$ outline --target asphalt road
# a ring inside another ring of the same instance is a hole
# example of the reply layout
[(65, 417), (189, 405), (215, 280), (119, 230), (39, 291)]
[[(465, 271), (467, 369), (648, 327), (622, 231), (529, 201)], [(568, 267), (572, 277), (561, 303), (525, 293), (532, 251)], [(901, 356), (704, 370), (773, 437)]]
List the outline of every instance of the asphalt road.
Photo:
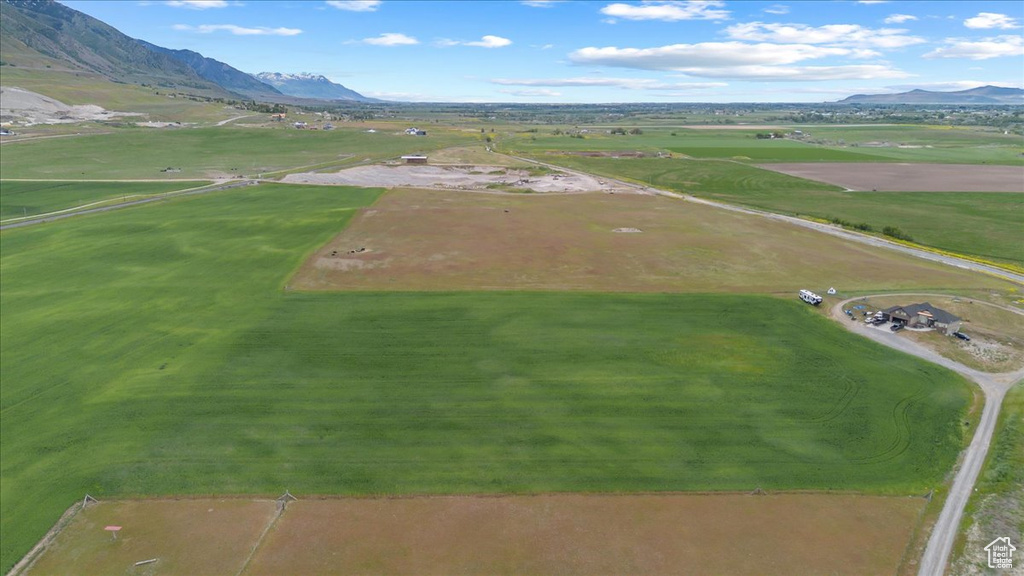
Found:
[[(1002, 402), (1007, 391), (1017, 382), (1024, 379), (1024, 368), (1009, 373), (984, 373), (946, 358), (923, 346), (887, 329), (868, 326), (862, 321), (850, 322), (843, 312), (843, 305), (861, 298), (853, 298), (836, 304), (830, 311), (830, 316), (848, 329), (892, 348), (908, 353), (958, 372), (975, 383), (982, 389), (985, 399), (983, 411), (972, 441), (964, 453), (943, 508), (931, 534), (919, 566), (918, 576), (941, 576), (945, 572), (963, 514), (990, 447)], [(910, 297), (921, 294), (905, 294)], [(1015, 313), (1020, 312), (1004, 308)]]

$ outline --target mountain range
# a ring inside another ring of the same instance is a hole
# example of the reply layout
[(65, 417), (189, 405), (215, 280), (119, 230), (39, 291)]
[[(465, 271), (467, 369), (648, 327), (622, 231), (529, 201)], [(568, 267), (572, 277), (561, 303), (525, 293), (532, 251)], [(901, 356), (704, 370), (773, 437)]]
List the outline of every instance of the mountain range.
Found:
[(367, 98), (356, 92), (342, 85), (334, 83), (322, 75), (306, 73), (294, 74), (288, 74), (273, 72), (262, 72), (254, 75), (259, 81), (275, 88), (282, 93), (295, 97), (326, 100), (365, 101), (379, 101)]
[(1024, 104), (1024, 89), (1000, 87), (990, 85), (961, 91), (943, 92), (917, 89), (901, 93), (868, 95), (862, 94), (854, 95), (839, 101), (840, 104), (938, 104), (959, 105), (982, 104), (1007, 105), (1019, 105)]
[(4, 65), (93, 73), (115, 82), (172, 88), (208, 96), (244, 98), (263, 101), (289, 103), (301, 99), (357, 101), (375, 101), (319, 75), (266, 73), (256, 76), (238, 70), (229, 65), (190, 50), (169, 49), (130, 37), (99, 20), (52, 0), (0, 0), (0, 47)]

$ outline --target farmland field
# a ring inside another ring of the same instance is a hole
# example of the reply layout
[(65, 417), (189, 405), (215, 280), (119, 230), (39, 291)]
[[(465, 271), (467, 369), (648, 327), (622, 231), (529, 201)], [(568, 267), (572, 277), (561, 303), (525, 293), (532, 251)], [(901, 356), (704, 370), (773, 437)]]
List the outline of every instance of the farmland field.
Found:
[(1019, 240), (1024, 221), (1024, 193), (982, 193), (846, 192), (832, 185), (810, 181), (733, 162), (710, 160), (584, 158), (575, 156), (560, 156), (556, 159), (540, 157), (546, 161), (572, 168), (632, 180), (646, 184), (735, 204), (745, 205), (777, 212), (827, 218), (837, 217), (855, 224), (866, 223), (878, 232), (888, 225), (898, 227), (920, 243), (960, 253), (1021, 265), (1024, 261), (1024, 248)]
[(1024, 166), (946, 165), (920, 164), (802, 163), (764, 164), (763, 168), (812, 180), (825, 182), (853, 190), (924, 192), (1013, 192), (1024, 193)]
[(293, 288), (319, 290), (416, 290), (487, 289), (783, 293), (790, 294), (797, 285), (824, 291), (831, 285), (846, 291), (864, 290), (883, 285), (893, 289), (1010, 287), (1007, 283), (884, 250), (868, 249), (787, 224), (667, 198), (632, 194), (538, 195), (501, 195), (456, 191), (395, 190), (387, 193), (373, 208), (358, 216), (349, 228), (314, 254), (290, 283)]
[[(381, 132), (370, 135), (355, 129), (316, 131), (281, 128), (247, 128), (229, 127), (176, 130), (122, 129), (112, 134), (94, 135), (20, 142), (4, 145), (0, 166), (5, 178), (77, 178), (84, 174), (92, 179), (159, 178), (166, 176), (180, 178), (200, 178), (249, 176), (303, 166), (340, 162), (350, 158), (358, 162), (368, 157), (379, 159), (473, 142), (476, 138), (456, 131), (434, 130), (428, 138), (420, 138)], [(168, 174), (160, 170), (174, 168), (181, 171)], [(62, 158), (58, 164), (48, 160), (55, 157)]]
[[(848, 573), (857, 574), (895, 573), (926, 500), (922, 498), (811, 494), (750, 495), (732, 494), (665, 494), (609, 495), (548, 494), (544, 495), (491, 497), (465, 496), (386, 498), (312, 498), (291, 502), (277, 519), (274, 501), (231, 499), (113, 501), (91, 504), (76, 517), (27, 574), (61, 574), (65, 576), (124, 573), (137, 574), (322, 574), (573, 574), (603, 576), (609, 574), (756, 574), (773, 575)], [(107, 525), (123, 526), (115, 542), (102, 528)], [(256, 546), (260, 531), (270, 524), (266, 537)], [(135, 561), (155, 559), (154, 563), (133, 568)], [(256, 552), (244, 570), (245, 559), (255, 545)], [(735, 546), (742, 546), (746, 553), (735, 554)]]
[[(669, 151), (697, 158), (734, 159), (744, 162), (862, 162), (885, 163), (906, 162), (956, 164), (987, 164), (1024, 165), (1020, 137), (982, 128), (891, 125), (859, 127), (821, 125), (777, 127), (721, 127), (709, 126), (702, 129), (643, 127), (642, 135), (609, 135), (606, 128), (596, 128), (580, 138), (541, 132), (522, 135), (502, 143), (502, 150), (532, 154), (548, 152), (599, 150), (614, 150)], [(790, 132), (796, 128), (802, 128), (806, 135), (798, 139), (756, 139), (758, 132)]]
[(0, 393), (2, 565), (6, 571), (83, 491), (102, 498), (118, 495), (330, 493), (335, 494), (503, 493), (790, 489), (855, 490), (878, 494), (923, 494), (942, 481), (963, 443), (962, 421), (971, 394), (964, 380), (947, 371), (855, 337), (794, 300), (732, 295), (468, 292), (454, 293), (303, 293), (282, 289), (292, 271), (380, 194), (378, 190), (262, 185), (2, 233), (0, 346), (3, 387)]
[(203, 186), (209, 183), (204, 181), (142, 182), (87, 182), (65, 181), (22, 181), (0, 180), (0, 219), (14, 218), (42, 214), (107, 200), (131, 199)]

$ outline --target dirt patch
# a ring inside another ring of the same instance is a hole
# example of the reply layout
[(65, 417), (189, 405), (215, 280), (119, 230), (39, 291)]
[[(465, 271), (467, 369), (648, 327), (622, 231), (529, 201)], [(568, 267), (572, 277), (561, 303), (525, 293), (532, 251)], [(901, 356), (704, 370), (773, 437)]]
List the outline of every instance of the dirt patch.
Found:
[(5, 122), (17, 122), (24, 125), (73, 123), (86, 121), (105, 120), (127, 116), (143, 116), (141, 113), (118, 112), (108, 111), (97, 105), (69, 105), (43, 95), (16, 87), (1, 87), (0, 92), (0, 118)]
[(535, 496), (309, 500), (292, 503), (254, 557), (247, 574), (529, 574), (878, 574), (895, 572), (925, 501), (918, 498), (889, 498), (837, 495), (788, 495), (766, 496), (728, 495), (547, 495)]
[[(456, 496), (387, 498), (307, 499), (291, 502), (262, 539), (243, 574), (254, 576), (277, 574), (567, 574), (766, 574), (892, 574), (898, 568), (926, 501), (922, 498), (816, 494), (745, 495), (735, 494), (677, 494), (599, 495), (558, 494), (531, 496)], [(236, 575), (277, 512), (276, 502), (261, 499), (111, 501), (92, 505), (80, 512), (28, 574)], [(123, 526), (116, 542), (103, 528), (108, 525)], [(155, 564), (134, 565), (156, 557)]]
[[(60, 574), (64, 576), (105, 574), (154, 575), (180, 574), (233, 575), (239, 571), (257, 539), (276, 513), (275, 501), (262, 500), (224, 499), (220, 500), (152, 500), (103, 502), (91, 504), (79, 513), (28, 571), (30, 575)], [(115, 541), (103, 527), (111, 525), (122, 526)], [(134, 566), (138, 562), (157, 558), (155, 563)]]
[(1024, 166), (958, 165), (890, 163), (788, 163), (784, 164), (764, 164), (759, 167), (790, 175), (840, 186), (855, 191), (962, 192), (1024, 192)]
[[(884, 249), (847, 244), (843, 240), (768, 219), (663, 197), (596, 193), (568, 195), (498, 195), (452, 191), (399, 189), (388, 192), (370, 209), (356, 216), (345, 230), (315, 253), (288, 284), (294, 290), (438, 290), (461, 289), (564, 290), (790, 293), (802, 287), (824, 292), (830, 285), (851, 289), (976, 286), (997, 281), (946, 266), (927, 262)], [(363, 262), (331, 264), (331, 258)], [(349, 254), (350, 249), (366, 247), (366, 253)], [(614, 232), (629, 227), (644, 233)]]
[(300, 173), (287, 175), (282, 182), (290, 183), (374, 187), (409, 187), (443, 189), (500, 191), (517, 190), (544, 193), (574, 193), (592, 191), (614, 191), (620, 188), (592, 177), (555, 171), (540, 173), (526, 169), (512, 168), (505, 166), (464, 166), (400, 165), (392, 166), (372, 165), (355, 167), (332, 173)]

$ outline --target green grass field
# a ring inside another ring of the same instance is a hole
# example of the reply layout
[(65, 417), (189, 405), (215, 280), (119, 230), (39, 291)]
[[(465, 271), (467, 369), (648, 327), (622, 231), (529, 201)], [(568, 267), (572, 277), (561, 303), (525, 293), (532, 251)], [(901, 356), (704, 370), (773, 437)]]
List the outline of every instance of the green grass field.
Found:
[(836, 217), (854, 224), (867, 223), (877, 232), (888, 226), (897, 226), (919, 243), (964, 254), (1020, 265), (1024, 263), (1024, 246), (1020, 241), (1020, 232), (1024, 227), (1024, 195), (1014, 193), (872, 192), (846, 192), (837, 187), (773, 172), (735, 162), (711, 160), (699, 161), (671, 159), (618, 159), (560, 156), (556, 158), (536, 156), (547, 161), (585, 171), (628, 179), (654, 186), (693, 194), (733, 204), (745, 205), (771, 211), (826, 219)]
[(736, 159), (744, 161), (767, 162), (874, 162), (887, 161), (887, 159), (870, 154), (801, 144), (797, 146), (787, 145), (783, 142), (763, 140), (756, 145), (736, 146), (708, 146), (674, 147), (669, 150), (696, 158)]
[(0, 265), (0, 408), (2, 567), (7, 570), (49, 528), (63, 510), (86, 492), (101, 498), (115, 495), (328, 493), (359, 494), (796, 489), (858, 490), (873, 493), (921, 494), (942, 481), (963, 443), (962, 422), (970, 394), (966, 382), (949, 372), (854, 336), (800, 303), (759, 296), (571, 293), (295, 293), (281, 289), (303, 259), (339, 231), (358, 207), (373, 203), (380, 190), (263, 185), (3, 232)]
[(798, 127), (806, 133), (802, 139), (756, 139), (756, 133), (777, 131), (789, 132), (797, 127), (785, 127), (778, 129), (685, 129), (681, 128), (645, 127), (642, 135), (609, 135), (606, 128), (594, 129), (582, 139), (564, 135), (554, 136), (551, 129), (542, 129), (535, 133), (521, 134), (501, 142), (503, 151), (537, 154), (549, 151), (652, 151), (666, 150), (698, 158), (735, 159), (745, 162), (903, 162), (1024, 165), (1024, 150), (1019, 137), (984, 128), (913, 126), (836, 126), (809, 125)]
[(108, 200), (132, 199), (203, 186), (209, 183), (202, 181), (144, 182), (86, 182), (64, 181), (20, 181), (0, 180), (0, 219), (5, 219), (42, 214)]
[[(367, 158), (379, 159), (476, 142), (476, 136), (452, 131), (432, 130), (428, 137), (413, 137), (382, 132), (367, 134), (357, 129), (338, 129), (331, 131), (294, 130), (283, 127), (257, 129), (227, 126), (184, 130), (132, 128), (121, 129), (111, 134), (37, 140), (4, 145), (0, 166), (5, 178), (37, 178), (46, 179), (87, 177), (93, 179), (162, 178), (206, 178), (218, 175), (230, 176), (245, 175), (254, 178), (257, 174), (339, 161), (351, 157), (357, 161)], [(160, 172), (169, 167), (180, 169), (178, 173)]]

